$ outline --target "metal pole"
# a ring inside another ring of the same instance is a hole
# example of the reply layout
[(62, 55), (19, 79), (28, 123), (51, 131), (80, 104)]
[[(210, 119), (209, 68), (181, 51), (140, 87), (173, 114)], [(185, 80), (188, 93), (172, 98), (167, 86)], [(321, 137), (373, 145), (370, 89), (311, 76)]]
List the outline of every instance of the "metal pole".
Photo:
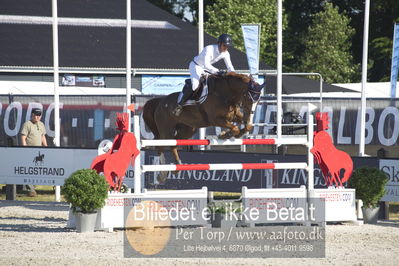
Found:
[(141, 192), (141, 178), (142, 174), (141, 167), (141, 143), (140, 126), (139, 121), (140, 123), (140, 118), (138, 115), (134, 115), (133, 119), (134, 129), (134, 134), (136, 138), (137, 144), (137, 148), (140, 152), (140, 153), (136, 158), (134, 164), (135, 168), (134, 175), (134, 194), (140, 194)]
[(282, 0), (278, 0), (278, 4), (277, 27), (277, 116), (276, 120), (277, 128), (277, 139), (281, 138), (282, 134)]
[(127, 5), (126, 12), (126, 64), (126, 111), (128, 114), (128, 130), (130, 133), (131, 129), (131, 113), (128, 107), (131, 103), (131, 0), (126, 0), (126, 7)]
[[(6, 184), (6, 200), (16, 200), (16, 185), (14, 184)], [(10, 104), (14, 101), (14, 97), (12, 93), (11, 92), (8, 96), (9, 104)], [(19, 137), (17, 133), (17, 138), (16, 145), (18, 146), (19, 141), (18, 140)], [(14, 120), (15, 126), (16, 124), (17, 119), (15, 115)], [(16, 113), (15, 111), (14, 113)], [(12, 146), (14, 146), (13, 144)]]
[[(59, 101), (59, 63), (58, 40), (58, 23), (57, 4), (57, 0), (52, 0), (52, 10), (53, 22), (52, 26), (53, 34), (53, 61), (54, 93), (54, 123), (55, 133), (54, 142), (55, 146), (60, 147), (60, 124)], [(55, 196), (58, 203), (61, 199), (60, 186), (56, 186)]]
[(204, 44), (204, 40), (203, 21), (204, 12), (203, 11), (203, 0), (199, 0), (198, 3), (199, 4), (198, 9), (199, 10), (198, 17), (198, 53), (199, 53), (203, 50)]
[[(203, 9), (203, 0), (199, 0), (198, 3), (199, 6), (198, 7), (199, 12), (198, 13), (198, 53), (199, 53), (203, 50), (204, 44), (204, 33), (203, 22), (204, 22), (203, 18), (204, 14)], [(204, 139), (206, 134), (206, 129), (204, 128), (200, 128), (199, 131), (199, 137), (200, 139)], [(205, 146), (201, 145), (203, 146), (200, 146), (200, 150), (205, 150)]]
[(308, 145), (307, 143), (308, 153), (308, 192), (314, 189), (314, 160), (313, 155), (310, 151), (313, 147), (314, 124), (313, 123), (314, 117), (312, 113), (315, 109), (313, 104), (308, 103), (308, 113), (307, 117), (308, 131)]
[(366, 0), (365, 3), (364, 26), (363, 43), (363, 47), (362, 70), (362, 78), (361, 101), (361, 112), (360, 131), (359, 154), (359, 156), (365, 156), (365, 131), (366, 109), (366, 94), (367, 72), (368, 49), (368, 45), (369, 20), (370, 0)]

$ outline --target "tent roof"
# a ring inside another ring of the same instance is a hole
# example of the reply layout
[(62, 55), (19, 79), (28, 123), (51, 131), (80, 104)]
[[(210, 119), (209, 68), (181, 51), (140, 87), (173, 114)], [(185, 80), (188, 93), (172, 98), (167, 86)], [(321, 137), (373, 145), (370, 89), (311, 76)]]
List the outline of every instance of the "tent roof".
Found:
[[(125, 28), (126, 6), (126, 1), (120, 0), (90, 0), (75, 2), (59, 0), (58, 5), (59, 27), (59, 67), (106, 68), (124, 68), (126, 64), (126, 32)], [(198, 32), (196, 28), (174, 16), (144, 0), (132, 0), (132, 68), (175, 69), (187, 69), (189, 63), (198, 51)], [(53, 66), (52, 52), (51, 1), (45, 0), (3, 0), (2, 7), (0, 11), (0, 66)], [(236, 69), (248, 69), (246, 55), (236, 49), (231, 49), (232, 60)], [(215, 43), (217, 39), (205, 34), (205, 45)], [(97, 25), (89, 24), (87, 18), (98, 23)], [(272, 69), (268, 65), (262, 64), (262, 69)]]
[[(124, 69), (126, 65), (126, 33), (125, 29), (126, 1), (122, 0), (92, 0), (78, 1), (58, 0), (59, 32), (59, 68), (89, 71), (94, 70)], [(132, 0), (132, 68), (139, 69), (187, 69), (190, 61), (198, 52), (198, 32), (197, 28), (144, 0)], [(0, 70), (12, 72), (20, 68), (37, 69), (50, 68), (53, 64), (52, 44), (51, 1), (47, 0), (2, 0), (0, 12)], [(283, 82), (283, 93), (310, 92), (319, 92), (319, 82), (297, 77), (284, 77)], [(248, 70), (246, 54), (234, 48), (230, 50), (233, 65), (240, 70)], [(275, 77), (271, 77), (267, 79), (268, 93), (275, 91)], [(335, 86), (324, 84), (324, 91), (343, 91), (348, 90)], [(204, 34), (204, 45), (215, 43), (216, 39), (208, 34)], [(260, 69), (265, 70), (273, 70), (273, 68), (261, 62)], [(225, 68), (224, 64), (220, 62), (215, 67)]]

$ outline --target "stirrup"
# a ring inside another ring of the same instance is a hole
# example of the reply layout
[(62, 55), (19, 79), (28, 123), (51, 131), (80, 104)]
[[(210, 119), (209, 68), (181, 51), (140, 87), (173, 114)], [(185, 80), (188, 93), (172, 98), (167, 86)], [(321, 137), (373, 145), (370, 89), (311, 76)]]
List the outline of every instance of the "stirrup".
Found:
[(181, 112), (182, 112), (183, 106), (179, 104), (178, 104), (176, 108), (174, 109), (172, 113), (176, 116), (180, 116)]

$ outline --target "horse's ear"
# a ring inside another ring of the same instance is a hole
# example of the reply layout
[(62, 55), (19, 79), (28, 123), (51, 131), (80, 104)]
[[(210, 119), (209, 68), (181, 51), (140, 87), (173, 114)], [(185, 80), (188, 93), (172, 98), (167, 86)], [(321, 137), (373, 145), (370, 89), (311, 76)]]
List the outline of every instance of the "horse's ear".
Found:
[(259, 87), (264, 88), (265, 88), (266, 82), (265, 82)]
[(255, 85), (256, 91), (260, 91), (259, 92), (264, 88), (265, 88), (265, 81), (262, 85), (256, 84)]

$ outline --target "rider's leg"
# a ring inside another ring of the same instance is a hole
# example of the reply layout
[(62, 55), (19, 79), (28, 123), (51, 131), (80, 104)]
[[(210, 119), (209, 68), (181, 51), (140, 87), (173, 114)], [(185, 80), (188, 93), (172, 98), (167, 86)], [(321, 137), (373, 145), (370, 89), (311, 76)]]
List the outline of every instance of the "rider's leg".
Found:
[(199, 80), (202, 72), (202, 68), (196, 65), (192, 62), (191, 62), (189, 67), (191, 80), (192, 84), (192, 88), (186, 88), (186, 86), (185, 85), (183, 89), (183, 93), (180, 98), (179, 96), (177, 107), (174, 109), (173, 113), (177, 116), (181, 115), (183, 105), (192, 95), (195, 90), (198, 86), (199, 84)]

